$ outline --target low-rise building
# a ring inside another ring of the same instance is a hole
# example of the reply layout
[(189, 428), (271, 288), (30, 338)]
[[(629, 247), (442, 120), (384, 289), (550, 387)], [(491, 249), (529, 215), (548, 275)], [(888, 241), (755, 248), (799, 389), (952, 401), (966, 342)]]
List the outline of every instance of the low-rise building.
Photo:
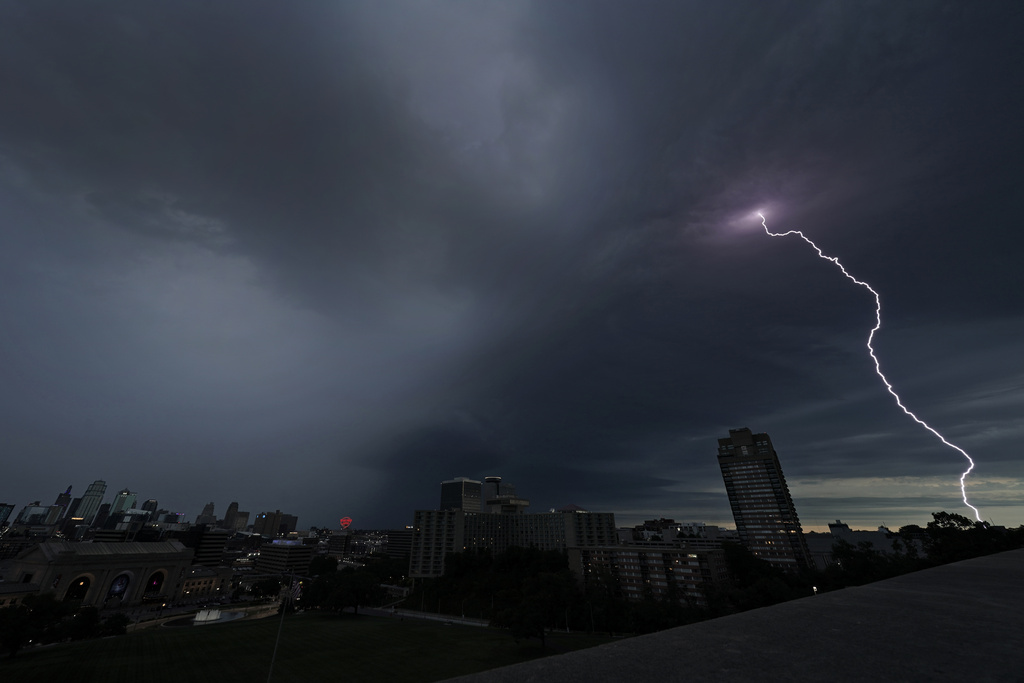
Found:
[(261, 546), (255, 565), (256, 572), (263, 574), (307, 574), (313, 554), (313, 547), (296, 540), (275, 540), (270, 543), (266, 543)]
[(595, 581), (612, 581), (622, 596), (632, 600), (650, 599), (674, 599), (696, 605), (706, 605), (704, 589), (709, 585), (729, 579), (723, 551), (719, 549), (700, 550), (664, 544), (660, 547), (614, 546), (590, 548), (568, 548), (569, 567), (583, 584)]

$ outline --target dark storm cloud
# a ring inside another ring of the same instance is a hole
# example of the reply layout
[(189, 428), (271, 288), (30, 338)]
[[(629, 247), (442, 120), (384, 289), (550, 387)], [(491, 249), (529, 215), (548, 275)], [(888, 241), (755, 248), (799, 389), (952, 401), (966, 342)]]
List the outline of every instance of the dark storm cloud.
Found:
[[(817, 507), (851, 478), (958, 476), (959, 462), (897, 410), (873, 373), (862, 343), (872, 321), (871, 299), (797, 241), (769, 240), (752, 217), (762, 207), (774, 230), (803, 229), (883, 293), (886, 326), (877, 341), (888, 373), (915, 406), (985, 454), (991, 481), (1017, 480), (1021, 466), (997, 445), (1021, 430), (1022, 370), (1013, 348), (1022, 324), (1014, 172), (1021, 150), (1017, 15), (998, 2), (983, 6), (814, 3), (517, 4), (25, 3), (4, 6), (0, 40), (0, 135), (5, 393), (7, 450), (65, 466), (82, 484), (102, 476), (196, 508), (207, 500), (240, 499), (243, 507), (293, 510), (312, 523), (329, 523), (339, 508), (377, 525), (406, 523), (413, 507), (434, 505), (440, 479), (501, 473), (541, 510), (571, 502), (634, 516), (665, 514), (728, 522), (713, 440), (740, 424), (772, 433), (791, 479)], [(835, 503), (847, 517), (887, 502), (857, 496)], [(27, 467), (20, 488), (43, 492), (58, 485)], [(1006, 483), (984, 489), (995, 504)], [(155, 477), (173, 462), (180, 475)]]

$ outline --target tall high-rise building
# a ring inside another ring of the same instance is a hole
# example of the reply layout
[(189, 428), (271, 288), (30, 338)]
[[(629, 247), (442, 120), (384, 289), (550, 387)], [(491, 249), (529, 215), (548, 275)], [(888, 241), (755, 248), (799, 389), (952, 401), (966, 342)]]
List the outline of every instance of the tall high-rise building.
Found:
[(115, 496), (111, 504), (110, 513), (112, 515), (130, 509), (134, 509), (137, 501), (137, 494), (126, 488), (119, 491)]
[(88, 525), (92, 524), (100, 507), (106, 488), (106, 482), (101, 480), (97, 480), (89, 485), (76, 512), (76, 516), (82, 518), (84, 524)]
[(214, 510), (214, 502), (210, 502), (205, 505), (200, 515), (197, 515), (196, 524), (216, 524), (216, 518)]
[(141, 509), (149, 513), (149, 521), (155, 521), (158, 509), (158, 501), (155, 499), (148, 499), (142, 504)]
[(482, 482), (462, 477), (441, 482), (441, 493), (440, 510), (463, 510), (469, 512), (481, 512)]
[(102, 503), (100, 506), (94, 517), (92, 526), (98, 528), (103, 528), (105, 525), (110, 515), (111, 503)]
[(794, 570), (811, 567), (810, 555), (787, 483), (776, 452), (768, 435), (764, 433), (753, 434), (748, 428), (730, 429), (729, 437), (718, 439), (718, 459), (740, 540), (753, 554), (779, 567)]
[(524, 513), (526, 508), (530, 506), (528, 500), (517, 497), (514, 485), (502, 481), (501, 476), (487, 476), (483, 488), (483, 511), (489, 513), (516, 514)]
[(247, 527), (250, 514), (248, 511), (237, 511), (234, 520), (234, 524), (231, 530), (238, 531), (245, 531)]
[(232, 531), (235, 529), (235, 524), (238, 513), (238, 502), (231, 502), (226, 510), (223, 522), (223, 528)]
[(54, 505), (61, 507), (61, 518), (67, 510), (72, 500), (71, 493), (72, 486), (69, 485), (66, 491), (58, 495), (55, 501)]
[(294, 531), (297, 525), (297, 517), (283, 513), (278, 509), (274, 512), (265, 512), (256, 516), (253, 526), (253, 533), (273, 538)]
[(7, 522), (11, 514), (15, 508), (15, 505), (6, 503), (0, 503), (0, 526)]

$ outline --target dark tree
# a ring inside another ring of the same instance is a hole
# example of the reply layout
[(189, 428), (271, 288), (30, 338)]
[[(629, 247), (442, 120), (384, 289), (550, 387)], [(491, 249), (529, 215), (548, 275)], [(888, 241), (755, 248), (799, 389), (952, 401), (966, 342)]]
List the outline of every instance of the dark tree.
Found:
[(337, 558), (328, 556), (317, 556), (312, 559), (309, 568), (309, 573), (314, 576), (330, 574), (338, 570), (338, 562)]

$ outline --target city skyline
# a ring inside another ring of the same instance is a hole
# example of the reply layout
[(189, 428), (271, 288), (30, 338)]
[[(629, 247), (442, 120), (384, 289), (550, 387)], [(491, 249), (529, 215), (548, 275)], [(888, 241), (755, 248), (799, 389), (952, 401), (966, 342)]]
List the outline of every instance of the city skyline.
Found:
[(860, 3), (487, 4), (426, 3), (298, 5), (227, 2), (5, 3), (0, 9), (0, 59), (19, 66), (0, 73), (0, 259), (2, 502), (49, 504), (71, 481), (79, 497), (95, 479), (109, 483), (103, 503), (120, 489), (196, 517), (210, 500), (253, 512), (286, 510), (307, 525), (329, 526), (345, 515), (367, 529), (410, 524), (412, 510), (433, 508), (439, 482), (500, 474), (523, 487), (534, 511), (570, 505), (614, 513), (623, 525), (657, 517), (732, 525), (715, 440), (745, 425), (772, 434), (805, 529), (822, 529), (837, 518), (859, 528), (926, 523), (939, 509), (972, 516), (959, 497), (963, 459), (899, 412), (863, 350), (875, 303), (798, 242), (767, 238), (754, 212), (763, 211), (773, 232), (801, 229), (880, 293), (884, 323), (874, 342), (884, 371), (910, 408), (976, 459), (966, 490), (984, 519), (1006, 527), (1024, 525), (1024, 462), (1011, 448), (1024, 432), (1024, 277), (1016, 179), (1024, 138), (1022, 15), (1010, 1), (942, 6)]

